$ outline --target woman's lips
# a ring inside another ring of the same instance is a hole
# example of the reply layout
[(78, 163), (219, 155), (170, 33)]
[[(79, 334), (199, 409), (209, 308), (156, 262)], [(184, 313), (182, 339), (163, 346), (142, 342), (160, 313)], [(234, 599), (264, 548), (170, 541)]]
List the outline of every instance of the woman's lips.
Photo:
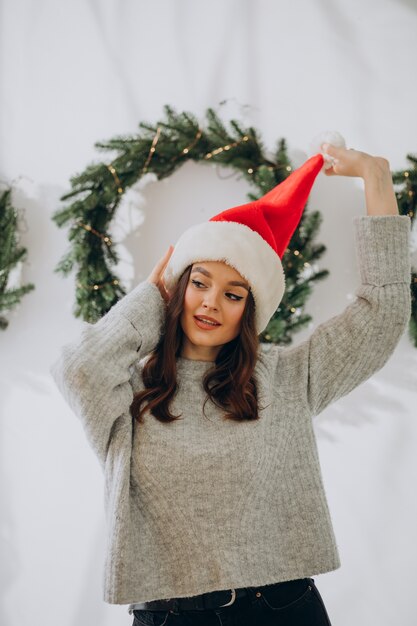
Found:
[(194, 320), (197, 326), (202, 329), (207, 330), (215, 330), (215, 329), (220, 327), (221, 326), (220, 324), (216, 326), (204, 322), (194, 317)]

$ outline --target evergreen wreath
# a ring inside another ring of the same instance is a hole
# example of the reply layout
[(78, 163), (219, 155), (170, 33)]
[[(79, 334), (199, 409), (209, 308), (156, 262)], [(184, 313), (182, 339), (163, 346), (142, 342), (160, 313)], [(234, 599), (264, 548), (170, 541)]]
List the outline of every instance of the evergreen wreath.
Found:
[[(125, 192), (147, 174), (152, 172), (159, 181), (171, 175), (188, 160), (231, 168), (245, 178), (255, 191), (248, 193), (248, 200), (256, 200), (285, 179), (292, 170), (285, 139), (279, 139), (274, 155), (268, 158), (257, 132), (252, 126), (245, 130), (237, 120), (230, 120), (231, 131), (227, 129), (212, 107), (206, 110), (207, 123), (203, 126), (190, 112), (177, 113), (170, 105), (164, 105), (165, 118), (154, 124), (139, 122), (140, 133), (133, 136), (118, 136), (105, 142), (94, 143), (97, 150), (118, 152), (118, 156), (108, 164), (102, 162), (90, 164), (82, 173), (70, 178), (72, 190), (61, 197), (61, 201), (71, 200), (70, 204), (55, 212), (53, 219), (60, 228), (70, 222), (69, 239), (73, 244), (54, 270), (67, 276), (76, 267), (76, 296), (75, 315), (92, 324), (101, 318), (126, 292), (117, 276), (110, 268), (120, 260), (109, 234), (109, 227)], [(293, 333), (305, 326), (312, 318), (302, 310), (315, 282), (323, 279), (329, 274), (328, 270), (318, 270), (316, 262), (327, 249), (323, 244), (315, 244), (314, 240), (323, 219), (319, 211), (309, 213), (306, 209), (282, 259), (286, 280), (286, 290), (283, 298), (267, 327), (259, 337), (260, 341), (281, 344), (291, 344)]]
[(35, 288), (32, 283), (15, 287), (8, 287), (11, 272), (15, 268), (17, 269), (18, 263), (23, 261), (27, 254), (27, 249), (19, 246), (18, 237), (18, 215), (16, 209), (12, 206), (11, 199), (11, 188), (7, 188), (1, 192), (0, 199), (0, 329), (5, 330), (9, 323), (2, 313), (13, 308), (19, 303), (22, 296)]

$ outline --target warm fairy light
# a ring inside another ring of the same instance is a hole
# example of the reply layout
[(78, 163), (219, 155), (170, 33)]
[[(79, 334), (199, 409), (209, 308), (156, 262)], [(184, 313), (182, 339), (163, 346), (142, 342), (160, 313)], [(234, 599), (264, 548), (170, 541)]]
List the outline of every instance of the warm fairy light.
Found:
[[(161, 131), (161, 129), (159, 126), (155, 135), (152, 141), (152, 144), (147, 158), (142, 170), (141, 175), (143, 175), (147, 170), (151, 159), (156, 150), (156, 145), (158, 142)], [(187, 155), (201, 137), (203, 131), (199, 128), (197, 132), (195, 137), (190, 145), (181, 150), (180, 155)], [(177, 160), (179, 156), (174, 156), (171, 160), (171, 162)]]
[(409, 172), (407, 171), (405, 172), (404, 173), (404, 177), (409, 177)]
[(224, 151), (227, 151), (231, 149), (229, 148), (235, 147), (244, 141), (248, 141), (249, 140), (249, 136), (244, 135), (240, 141), (235, 142), (231, 144), (227, 144), (226, 146), (220, 147), (206, 154), (203, 158), (207, 160), (220, 153)]
[(97, 291), (108, 285), (117, 285), (119, 284), (119, 280), (115, 279), (113, 281), (107, 282), (99, 285), (97, 284), (91, 285), (93, 286), (84, 285), (79, 282), (77, 283), (78, 287), (95, 291)]
[(106, 166), (112, 174), (117, 186), (117, 190), (119, 194), (123, 194), (123, 190), (121, 182), (113, 165), (111, 164), (110, 164)]
[(160, 134), (162, 129), (158, 126), (156, 133), (152, 141), (152, 143), (148, 156), (142, 169), (141, 175), (143, 175), (147, 170), (148, 166), (155, 151), (155, 147), (159, 139)]
[[(202, 129), (199, 128), (197, 133), (194, 139), (190, 145), (184, 148), (180, 153), (185, 155), (189, 153), (189, 152), (195, 145), (201, 137), (202, 135)], [(175, 156), (170, 160), (173, 161), (175, 160), (179, 157)]]
[(247, 170), (249, 174), (252, 174), (254, 170), (251, 168), (250, 168)]
[(78, 225), (80, 226), (86, 230), (101, 238), (109, 247), (113, 245), (112, 244), (111, 238), (100, 233), (93, 228), (89, 224), (85, 224), (79, 220)]

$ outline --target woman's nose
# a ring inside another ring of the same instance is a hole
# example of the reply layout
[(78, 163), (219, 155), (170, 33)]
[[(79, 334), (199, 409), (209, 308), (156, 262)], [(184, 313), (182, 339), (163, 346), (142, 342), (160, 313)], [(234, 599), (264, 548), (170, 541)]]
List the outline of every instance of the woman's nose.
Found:
[(211, 308), (217, 308), (217, 296), (213, 292), (211, 293), (206, 292), (207, 293), (204, 294), (203, 305), (208, 307)]

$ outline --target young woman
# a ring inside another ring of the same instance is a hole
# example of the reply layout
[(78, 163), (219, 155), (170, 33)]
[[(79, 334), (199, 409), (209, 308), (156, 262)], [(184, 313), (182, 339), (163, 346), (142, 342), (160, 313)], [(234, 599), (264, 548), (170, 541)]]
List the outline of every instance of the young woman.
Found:
[(285, 283), (280, 260), (298, 223), (314, 178), (323, 166), (323, 154), (316, 155), (260, 200), (225, 211), (206, 223), (191, 227), (156, 265), (150, 275), (94, 325), (86, 324), (78, 341), (65, 347), (51, 371), (63, 395), (82, 421), (86, 435), (104, 470), (108, 540), (103, 584), (105, 602), (128, 605), (136, 626), (233, 625), (329, 626), (330, 620), (313, 576), (339, 568), (340, 561), (322, 481), (312, 417), (370, 377), (386, 363), (407, 326), (411, 311), (409, 238), (411, 218), (399, 215), (387, 160), (329, 145), (323, 147), (334, 160), (326, 173), (364, 178), (367, 214), (354, 219), (361, 282), (354, 301), (343, 312), (317, 327), (308, 340), (292, 348), (260, 343), (258, 337), (281, 301)]

